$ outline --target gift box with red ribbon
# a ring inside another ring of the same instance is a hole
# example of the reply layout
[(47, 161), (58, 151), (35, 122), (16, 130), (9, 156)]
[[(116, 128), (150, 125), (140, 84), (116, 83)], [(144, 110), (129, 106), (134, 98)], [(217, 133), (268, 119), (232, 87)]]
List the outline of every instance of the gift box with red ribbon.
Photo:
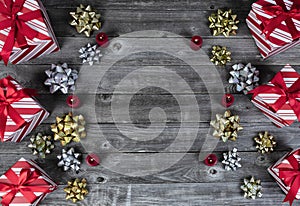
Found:
[(11, 206), (15, 205), (22, 206), (32, 206), (36, 205), (46, 197), (50, 193), (57, 189), (57, 185), (35, 162), (22, 158), (18, 161), (0, 177), (0, 197), (3, 197), (1, 202), (3, 206)]
[(54, 52), (59, 51), (59, 47), (53, 31), (51, 27), (49, 19), (45, 9), (40, 1), (41, 0), (0, 0), (0, 60), (3, 60), (6, 65), (9, 62), (16, 64)]
[(299, 36), (300, 38), (300, 27), (299, 23), (300, 19), (300, 2), (297, 0), (258, 0), (257, 2), (252, 4), (252, 8), (246, 20), (248, 26), (261, 54), (263, 58), (267, 58), (271, 56), (286, 50), (300, 43)]
[(278, 127), (282, 127), (291, 125), (295, 120), (300, 120), (300, 76), (290, 65), (286, 65), (281, 71), (277, 73), (274, 77), (268, 84), (260, 86), (250, 91), (248, 94), (252, 94), (252, 101), (254, 105), (258, 108)]
[(50, 115), (33, 97), (35, 95), (35, 91), (30, 89), (26, 89), (22, 88), (20, 84), (15, 80), (9, 76), (0, 80), (0, 138), (1, 142), (6, 141), (19, 142), (27, 135), (37, 126), (45, 119)]
[(275, 163), (275, 164), (268, 168), (268, 172), (274, 177), (276, 181), (284, 192), (285, 192), (286, 196), (284, 200), (284, 202), (289, 202), (291, 206), (293, 202), (296, 199), (300, 199), (300, 148), (299, 148), (290, 152), (285, 155)]

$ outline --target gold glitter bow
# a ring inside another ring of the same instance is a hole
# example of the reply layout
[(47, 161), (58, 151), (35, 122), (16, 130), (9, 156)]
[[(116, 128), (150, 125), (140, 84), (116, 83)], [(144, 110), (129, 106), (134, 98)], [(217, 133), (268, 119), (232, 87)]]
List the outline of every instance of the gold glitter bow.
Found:
[(68, 184), (68, 185), (64, 190), (66, 193), (66, 200), (72, 200), (73, 203), (75, 203), (78, 201), (84, 200), (84, 195), (85, 197), (88, 193), (88, 190), (86, 189), (87, 183), (86, 179), (84, 178), (81, 180), (79, 180), (78, 178), (73, 181), (69, 181)]
[(238, 135), (237, 132), (243, 129), (244, 128), (240, 126), (240, 119), (238, 115), (232, 115), (230, 110), (225, 111), (224, 115), (218, 114), (216, 114), (216, 120), (211, 121), (210, 124), (215, 129), (213, 133), (213, 136), (217, 137), (222, 139), (223, 142), (226, 142), (228, 140), (236, 141)]
[(263, 133), (259, 133), (257, 137), (254, 138), (254, 140), (256, 143), (256, 147), (258, 150), (259, 151), (264, 154), (265, 153), (272, 152), (276, 146), (276, 143), (275, 138), (266, 131)]
[(262, 197), (262, 191), (261, 193), (262, 188), (261, 184), (261, 180), (257, 179), (256, 181), (254, 177), (251, 177), (251, 179), (244, 179), (244, 183), (241, 187), (241, 188), (244, 192), (244, 197), (247, 198), (255, 199), (257, 197)]
[(72, 141), (76, 142), (80, 142), (80, 139), (86, 137), (85, 125), (85, 121), (83, 116), (82, 115), (74, 116), (70, 111), (70, 113), (61, 118), (62, 117), (56, 117), (56, 123), (51, 125), (51, 131), (55, 133), (54, 136), (54, 140), (60, 140), (60, 141), (63, 147)]
[(216, 65), (226, 65), (226, 63), (231, 61), (231, 52), (226, 49), (228, 48), (219, 46), (215, 45), (217, 46), (213, 46), (211, 52), (212, 56), (210, 60)]
[(86, 7), (81, 4), (79, 5), (81, 6), (77, 7), (76, 12), (70, 12), (70, 14), (73, 18), (73, 19), (70, 23), (70, 25), (75, 26), (78, 33), (82, 33), (82, 32), (88, 37), (90, 37), (92, 31), (96, 31), (100, 29), (101, 27), (101, 23), (99, 19), (100, 19), (101, 15), (97, 13), (93, 10), (91, 6), (89, 5)]
[(54, 148), (55, 147), (52, 141), (52, 137), (50, 136), (43, 135), (40, 133), (39, 132), (36, 136), (32, 136), (30, 139), (30, 141), (31, 143), (27, 146), (32, 149), (34, 155), (38, 155), (42, 158), (45, 158), (46, 154), (50, 154), (51, 152)]
[(237, 24), (239, 23), (239, 20), (237, 20), (237, 16), (236, 14), (232, 14), (232, 9), (223, 11), (219, 9), (218, 8), (217, 13), (212, 13), (211, 16), (208, 17), (208, 19), (210, 23), (209, 27), (212, 31), (214, 36), (225, 35), (223, 36), (227, 37), (230, 35), (236, 35), (236, 32), (238, 28)]

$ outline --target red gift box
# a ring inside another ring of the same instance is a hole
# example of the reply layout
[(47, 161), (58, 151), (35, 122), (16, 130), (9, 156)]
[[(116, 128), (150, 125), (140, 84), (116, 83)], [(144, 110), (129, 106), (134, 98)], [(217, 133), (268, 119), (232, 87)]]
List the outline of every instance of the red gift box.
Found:
[(34, 94), (33, 90), (27, 89), (23, 89), (18, 82), (9, 76), (0, 80), (0, 141), (6, 141), (19, 142), (27, 135), (37, 126), (45, 119), (50, 115), (32, 96)]
[(59, 47), (53, 31), (51, 27), (49, 19), (45, 9), (40, 1), (41, 0), (0, 0), (0, 60), (3, 60), (6, 65), (9, 62), (16, 64), (54, 52), (59, 51)]
[(300, 199), (300, 148), (299, 148), (290, 152), (285, 155), (275, 163), (275, 164), (268, 168), (268, 172), (274, 177), (276, 181), (284, 192), (285, 192), (286, 196), (284, 200), (284, 202), (290, 201), (289, 202), (291, 206), (295, 198), (296, 199)]
[(57, 189), (57, 185), (35, 162), (22, 158), (12, 166), (5, 174), (0, 177), (0, 195), (2, 198), (1, 204), (5, 206), (13, 205), (24, 206), (32, 206), (36, 205), (46, 197), (50, 193)]
[(261, 54), (264, 59), (281, 52), (300, 43), (299, 36), (300, 38), (300, 4), (298, 0), (260, 0), (252, 4), (252, 9), (249, 14), (246, 20), (248, 26)]
[(300, 120), (300, 76), (290, 65), (286, 65), (281, 71), (277, 73), (273, 79), (266, 85), (262, 85), (250, 91), (248, 94), (252, 94), (252, 101), (254, 105), (258, 108), (278, 127), (282, 127), (291, 125), (295, 120)]

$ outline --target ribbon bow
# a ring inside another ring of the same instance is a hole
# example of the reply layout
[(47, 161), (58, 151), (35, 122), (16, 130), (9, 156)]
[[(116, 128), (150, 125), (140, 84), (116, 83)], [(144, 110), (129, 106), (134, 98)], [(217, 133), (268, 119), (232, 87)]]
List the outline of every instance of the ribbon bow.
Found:
[(5, 174), (10, 183), (0, 183), (0, 190), (1, 192), (5, 192), (9, 191), (7, 194), (2, 197), (2, 202), (1, 202), (3, 206), (9, 206), (16, 194), (19, 192), (29, 201), (27, 202), (33, 203), (36, 199), (37, 198), (34, 192), (38, 192), (47, 193), (51, 192), (51, 189), (49, 185), (47, 185), (45, 181), (43, 182), (39, 181), (39, 183), (36, 182), (40, 176), (40, 174), (37, 170), (32, 171), (29, 169), (22, 169), (19, 176), (15, 174), (13, 170), (9, 169)]
[(11, 82), (12, 78), (11, 77), (7, 77), (0, 80), (0, 137), (1, 141), (4, 141), (4, 135), (8, 116), (15, 122), (18, 127), (19, 127), (23, 126), (26, 122), (20, 115), (11, 105), (11, 104), (31, 95), (36, 95), (35, 90), (29, 89), (25, 89), (17, 90), (16, 86)]
[(24, 48), (28, 46), (26, 38), (31, 40), (38, 35), (38, 32), (28, 26), (25, 22), (41, 17), (42, 15), (40, 10), (31, 11), (27, 13), (22, 14), (21, 11), (22, 11), (25, 0), (15, 0), (15, 2), (12, 0), (4, 0), (4, 3), (0, 1), (0, 13), (5, 19), (0, 22), (0, 31), (10, 27), (11, 28), (7, 36), (4, 40), (4, 45), (0, 54), (0, 60), (3, 59), (4, 63), (7, 65), (10, 56), (12, 52), (14, 46), (16, 41), (18, 48)]
[(268, 104), (270, 108), (273, 112), (277, 112), (287, 101), (289, 105), (290, 105), (296, 115), (297, 115), (298, 121), (300, 121), (300, 101), (296, 99), (300, 97), (300, 80), (299, 76), (298, 78), (291, 87), (287, 88), (286, 84), (284, 80), (282, 72), (278, 72), (275, 76), (271, 81), (271, 83), (275, 86), (269, 85), (262, 85), (248, 92), (248, 94), (253, 94), (252, 98), (253, 98), (261, 93), (269, 93), (276, 94), (280, 95), (280, 96), (277, 101), (273, 104)]
[(294, 40), (299, 38), (300, 37), (300, 33), (297, 29), (292, 19), (294, 18), (298, 18), (299, 20), (300, 14), (300, 4), (296, 2), (294, 3), (293, 4), (291, 9), (287, 10), (285, 3), (281, 0), (275, 0), (275, 1), (277, 5), (263, 7), (264, 12), (269, 15), (273, 16), (274, 18), (267, 20), (262, 21), (263, 25), (264, 25), (263, 32), (266, 36), (267, 39), (269, 39), (272, 32), (281, 25), (281, 22), (285, 21), (286, 25), (290, 32), (292, 37)]
[(285, 202), (289, 201), (289, 202), (291, 206), (300, 188), (300, 167), (299, 163), (293, 154), (289, 156), (286, 159), (289, 163), (292, 168), (288, 167), (290, 168), (283, 167), (285, 168), (278, 168), (279, 170), (279, 177), (286, 185), (290, 187), (290, 189), (285, 198), (284, 201)]

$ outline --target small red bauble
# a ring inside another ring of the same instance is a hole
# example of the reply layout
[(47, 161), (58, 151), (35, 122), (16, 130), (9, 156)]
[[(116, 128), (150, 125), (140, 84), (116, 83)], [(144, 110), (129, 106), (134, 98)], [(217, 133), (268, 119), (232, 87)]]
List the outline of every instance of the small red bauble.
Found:
[(72, 108), (78, 108), (80, 105), (80, 98), (79, 100), (78, 96), (74, 95), (69, 95), (71, 96), (68, 96), (66, 101), (68, 106)]
[(195, 50), (195, 51), (199, 50), (202, 46), (203, 40), (200, 36), (193, 36), (191, 40), (190, 45), (191, 49)]
[(214, 166), (217, 162), (218, 160), (216, 155), (214, 154), (210, 154), (205, 158), (204, 163), (205, 165), (210, 166)]
[(225, 94), (222, 98), (222, 105), (225, 107), (230, 107), (234, 102), (234, 96), (231, 94)]
[(88, 165), (94, 167), (94, 166), (98, 166), (100, 163), (100, 158), (95, 154), (89, 154), (86, 158), (85, 160)]
[(96, 37), (96, 41), (99, 46), (102, 47), (107, 47), (109, 43), (108, 36), (107, 37), (106, 33), (102, 32), (100, 33), (98, 33)]

